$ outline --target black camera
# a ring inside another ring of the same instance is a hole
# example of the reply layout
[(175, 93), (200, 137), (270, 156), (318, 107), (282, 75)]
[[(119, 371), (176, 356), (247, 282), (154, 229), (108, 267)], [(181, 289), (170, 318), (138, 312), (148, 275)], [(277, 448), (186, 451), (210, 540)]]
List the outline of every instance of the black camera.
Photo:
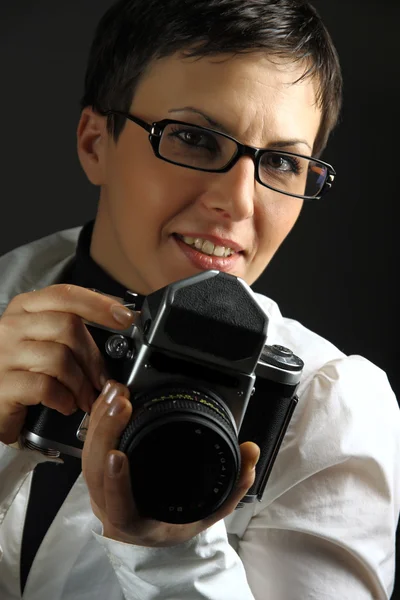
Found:
[[(254, 484), (242, 502), (252, 502), (261, 498), (279, 448), (297, 402), (296, 390), (304, 366), (302, 360), (285, 347), (267, 344), (268, 317), (248, 285), (241, 278), (211, 270), (171, 284), (145, 297), (136, 325), (122, 332), (88, 324), (88, 328), (105, 355), (111, 376), (129, 387), (133, 409), (132, 417), (119, 442), (119, 449), (127, 454), (130, 465), (132, 491), (139, 511), (143, 516), (170, 523), (189, 523), (205, 518), (217, 511), (232, 492), (240, 472), (240, 443), (253, 440), (261, 450)], [(80, 457), (83, 445), (86, 417), (81, 410), (69, 417), (40, 405), (29, 409), (21, 439), (25, 446), (37, 449), (53, 457), (63, 453)], [(134, 308), (134, 294), (127, 292), (124, 304)]]

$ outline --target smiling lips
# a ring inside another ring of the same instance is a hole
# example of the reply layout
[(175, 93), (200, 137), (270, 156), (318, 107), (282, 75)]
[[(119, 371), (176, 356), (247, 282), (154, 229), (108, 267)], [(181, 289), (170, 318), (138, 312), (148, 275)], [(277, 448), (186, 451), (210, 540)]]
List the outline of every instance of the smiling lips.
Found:
[(195, 248), (199, 251), (207, 255), (213, 255), (217, 257), (228, 257), (236, 252), (231, 247), (227, 244), (223, 246), (215, 244), (211, 241), (207, 239), (200, 237), (194, 237), (190, 236), (178, 235), (181, 240), (188, 245)]
[[(205, 238), (195, 235), (187, 235), (175, 234), (173, 237), (182, 251), (195, 267), (202, 270), (214, 269), (222, 271), (229, 271), (235, 266), (237, 262), (243, 254), (242, 248), (230, 240), (222, 240), (209, 235)], [(226, 246), (218, 245), (225, 241)]]

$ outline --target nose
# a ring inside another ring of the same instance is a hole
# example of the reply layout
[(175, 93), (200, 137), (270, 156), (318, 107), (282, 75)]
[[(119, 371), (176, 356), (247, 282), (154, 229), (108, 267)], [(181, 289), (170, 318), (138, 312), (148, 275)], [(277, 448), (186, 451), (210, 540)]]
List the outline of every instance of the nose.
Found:
[(255, 166), (253, 160), (246, 156), (239, 159), (239, 160), (227, 173), (213, 173), (207, 188), (203, 193), (200, 199), (201, 203), (207, 210), (217, 212), (222, 218), (234, 221), (240, 221), (248, 219), (252, 217), (254, 213), (254, 205), (256, 185), (255, 176)]

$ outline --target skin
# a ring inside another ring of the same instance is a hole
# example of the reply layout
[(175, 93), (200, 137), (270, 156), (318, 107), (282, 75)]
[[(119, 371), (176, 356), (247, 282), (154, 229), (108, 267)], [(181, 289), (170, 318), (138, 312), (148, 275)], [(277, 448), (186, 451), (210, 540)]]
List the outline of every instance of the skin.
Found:
[[(302, 207), (301, 200), (274, 192), (258, 184), (254, 178), (254, 162), (245, 156), (228, 172), (223, 174), (198, 172), (167, 163), (155, 157), (144, 130), (128, 120), (117, 143), (107, 134), (105, 118), (88, 108), (83, 111), (78, 128), (78, 153), (83, 168), (90, 181), (100, 187), (100, 199), (91, 248), (92, 257), (112, 276), (131, 289), (146, 294), (179, 279), (195, 274), (197, 270), (181, 253), (172, 237), (173, 233), (204, 232), (231, 239), (239, 243), (245, 250), (232, 272), (251, 284), (260, 276), (297, 220)], [(268, 148), (285, 140), (303, 140), (283, 148), (289, 151), (311, 155), (322, 114), (316, 105), (315, 84), (309, 79), (299, 84), (291, 85), (303, 73), (303, 67), (272, 63), (264, 55), (253, 55), (186, 60), (174, 55), (152, 65), (139, 85), (130, 112), (149, 123), (166, 118), (174, 118), (198, 125), (209, 126), (203, 117), (184, 111), (170, 113), (171, 109), (192, 106), (220, 122), (236, 139), (250, 145)], [(162, 524), (142, 519), (137, 515), (130, 491), (127, 459), (122, 453), (113, 451), (119, 436), (129, 419), (131, 411), (126, 388), (111, 401), (113, 416), (107, 406), (107, 394), (100, 397), (92, 414), (83, 458), (84, 470), (95, 513), (103, 523), (105, 535), (117, 540), (144, 546), (166, 546), (186, 541), (232, 511), (254, 480), (254, 467), (259, 449), (251, 443), (241, 445), (243, 467), (239, 484), (233, 495), (217, 514), (202, 522), (182, 526)]]
[[(172, 282), (199, 272), (182, 255), (171, 235), (176, 232), (205, 232), (238, 241), (245, 250), (233, 273), (251, 284), (260, 276), (295, 223), (302, 209), (302, 201), (270, 190), (255, 182), (253, 161), (245, 156), (227, 173), (203, 173), (170, 164), (155, 157), (149, 142), (147, 132), (128, 120), (117, 144), (106, 132), (105, 119), (88, 108), (83, 111), (78, 130), (78, 152), (82, 166), (91, 182), (100, 186), (100, 199), (91, 248), (92, 257), (109, 273), (126, 286), (140, 293), (147, 294)], [(130, 112), (150, 123), (165, 118), (174, 118), (209, 127), (205, 119), (185, 111), (169, 114), (170, 109), (192, 106), (219, 121), (237, 140), (250, 145), (268, 148), (278, 141), (300, 139), (308, 143), (286, 146), (285, 150), (311, 155), (321, 118), (320, 109), (316, 106), (314, 81), (307, 79), (300, 84), (291, 85), (303, 72), (303, 65), (274, 64), (260, 53), (233, 57), (205, 58), (194, 61), (175, 56), (158, 61), (150, 68), (137, 91)]]
[[(244, 248), (233, 273), (251, 284), (260, 276), (297, 220), (302, 206), (302, 201), (272, 191), (255, 182), (253, 161), (245, 156), (228, 172), (223, 174), (198, 172), (169, 164), (155, 157), (144, 130), (128, 121), (117, 143), (106, 132), (106, 119), (87, 107), (82, 113), (77, 132), (78, 156), (88, 179), (100, 188), (100, 198), (91, 247), (92, 256), (109, 274), (129, 288), (145, 295), (170, 283), (198, 272), (179, 249), (172, 233), (200, 232), (232, 239)], [(119, 541), (142, 546), (169, 546), (186, 541), (232, 512), (254, 481), (254, 468), (260, 450), (251, 441), (241, 445), (242, 466), (239, 481), (231, 496), (216, 514), (200, 522), (179, 526), (144, 519), (138, 514), (132, 497), (126, 455), (114, 450), (131, 414), (128, 388), (110, 380), (98, 397), (107, 376), (101, 356), (83, 323), (83, 318), (113, 328), (127, 328), (136, 316), (105, 296), (72, 285), (56, 285), (17, 296), (12, 300), (0, 319), (0, 441), (10, 445), (18, 439), (28, 406), (41, 403), (68, 415), (78, 407), (91, 413), (82, 460), (82, 466), (94, 512), (103, 524), (104, 535)], [(268, 148), (279, 142), (297, 139), (303, 142), (288, 145), (282, 149), (311, 155), (322, 115), (316, 104), (314, 82), (308, 79), (299, 84), (291, 85), (303, 72), (304, 67), (273, 63), (261, 54), (188, 60), (173, 56), (154, 63), (140, 82), (130, 112), (150, 123), (167, 117), (207, 126), (205, 119), (187, 112), (168, 113), (171, 109), (193, 106), (218, 121), (237, 139), (245, 144)]]

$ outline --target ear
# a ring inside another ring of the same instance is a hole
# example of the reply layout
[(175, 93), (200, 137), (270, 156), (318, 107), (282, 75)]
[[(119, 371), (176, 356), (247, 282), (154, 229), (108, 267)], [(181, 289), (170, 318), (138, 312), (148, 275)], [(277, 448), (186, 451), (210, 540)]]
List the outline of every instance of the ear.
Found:
[(105, 182), (105, 168), (108, 139), (108, 134), (106, 124), (106, 117), (100, 115), (88, 107), (82, 111), (77, 130), (77, 150), (80, 163), (89, 180), (92, 184), (100, 186)]

